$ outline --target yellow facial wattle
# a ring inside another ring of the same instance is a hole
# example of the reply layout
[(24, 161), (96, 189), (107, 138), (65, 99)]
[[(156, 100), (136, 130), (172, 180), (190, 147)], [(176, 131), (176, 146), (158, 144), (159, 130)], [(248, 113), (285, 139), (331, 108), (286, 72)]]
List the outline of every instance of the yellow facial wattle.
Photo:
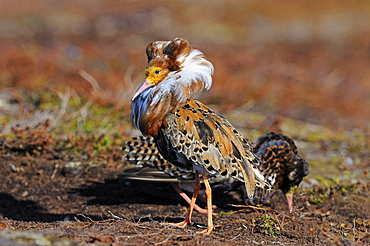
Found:
[(145, 69), (146, 77), (146, 82), (153, 86), (157, 84), (162, 81), (164, 77), (163, 73), (162, 68), (158, 67), (153, 67)]

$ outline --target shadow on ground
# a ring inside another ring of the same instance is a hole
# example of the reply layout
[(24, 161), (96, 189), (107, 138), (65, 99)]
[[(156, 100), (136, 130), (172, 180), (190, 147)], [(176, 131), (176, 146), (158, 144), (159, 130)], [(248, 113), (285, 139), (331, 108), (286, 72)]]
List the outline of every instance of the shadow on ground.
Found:
[[(35, 201), (29, 200), (19, 200), (15, 199), (12, 195), (7, 193), (1, 192), (0, 195), (0, 214), (5, 218), (13, 220), (26, 221), (48, 222), (63, 221), (69, 221), (74, 219), (75, 217), (82, 221), (85, 219), (77, 214), (67, 213), (55, 214), (46, 212), (46, 209), (38, 205)], [(97, 216), (89, 215), (85, 215), (94, 220), (101, 220), (101, 218)]]

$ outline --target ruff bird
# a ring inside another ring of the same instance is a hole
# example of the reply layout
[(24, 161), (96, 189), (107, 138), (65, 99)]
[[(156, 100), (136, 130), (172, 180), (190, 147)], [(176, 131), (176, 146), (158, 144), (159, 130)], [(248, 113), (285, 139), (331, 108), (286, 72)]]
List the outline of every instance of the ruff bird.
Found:
[[(259, 167), (259, 169), (272, 186), (275, 192), (278, 188), (282, 191), (286, 198), (289, 210), (291, 213), (293, 210), (293, 195), (295, 190), (297, 189), (303, 178), (309, 174), (309, 165), (307, 161), (298, 154), (298, 150), (293, 140), (290, 138), (282, 134), (273, 132), (270, 132), (258, 138), (255, 148), (255, 153), (262, 161)], [(252, 202), (263, 204), (270, 199), (274, 192), (266, 191), (257, 187), (255, 191), (255, 195)]]
[(213, 65), (206, 58), (202, 52), (192, 47), (185, 39), (176, 38), (170, 41), (158, 41), (150, 43), (147, 47), (146, 51), (148, 62), (145, 72), (146, 77), (144, 82), (139, 87), (133, 97), (131, 103), (132, 109), (131, 118), (134, 126), (138, 128), (144, 136), (152, 136), (159, 151), (163, 158), (184, 172), (195, 173), (195, 179), (196, 183), (190, 205), (184, 221), (176, 224), (176, 226), (183, 227), (190, 223), (193, 210), (200, 187), (200, 176), (203, 180), (207, 199), (207, 215), (208, 219), (207, 228), (200, 233), (210, 234), (213, 229), (211, 188), (208, 179), (218, 175), (235, 178), (244, 182), (248, 197), (252, 198), (256, 186), (271, 187), (258, 170), (259, 159), (253, 154), (250, 142), (241, 135), (226, 119), (215, 112), (202, 103), (194, 99), (193, 95), (205, 89), (210, 89), (212, 83)]

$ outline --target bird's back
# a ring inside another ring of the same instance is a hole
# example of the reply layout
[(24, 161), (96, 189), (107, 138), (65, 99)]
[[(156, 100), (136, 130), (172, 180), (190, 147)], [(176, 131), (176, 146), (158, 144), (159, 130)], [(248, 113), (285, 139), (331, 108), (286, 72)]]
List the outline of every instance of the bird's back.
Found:
[(225, 118), (219, 115), (198, 101), (190, 98), (185, 105), (178, 109), (173, 113), (166, 116), (160, 133), (155, 140), (161, 155), (166, 159), (180, 168), (185, 171), (194, 172), (195, 169), (201, 173), (205, 172), (210, 176), (216, 176), (233, 177), (245, 182), (247, 193), (252, 196), (256, 185), (264, 187), (268, 185), (258, 171), (259, 159), (253, 154), (250, 142), (243, 137)]

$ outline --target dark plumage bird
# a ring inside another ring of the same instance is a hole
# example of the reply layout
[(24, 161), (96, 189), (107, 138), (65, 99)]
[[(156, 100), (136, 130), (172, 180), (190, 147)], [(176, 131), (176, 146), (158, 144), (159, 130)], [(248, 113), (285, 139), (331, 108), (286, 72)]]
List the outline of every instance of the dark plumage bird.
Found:
[(189, 45), (188, 41), (178, 38), (170, 41), (158, 41), (150, 43), (147, 48), (148, 65), (146, 69), (146, 79), (139, 87), (132, 99), (132, 112), (131, 116), (133, 124), (146, 136), (152, 136), (161, 156), (184, 172), (195, 173), (196, 184), (188, 212), (183, 222), (176, 224), (183, 227), (191, 222), (191, 216), (200, 187), (200, 175), (203, 180), (206, 189), (207, 201), (208, 227), (202, 233), (209, 234), (213, 230), (211, 189), (208, 179), (215, 176), (233, 177), (244, 182), (248, 196), (252, 198), (256, 185), (270, 187), (257, 168), (260, 160), (253, 154), (250, 142), (246, 139), (225, 119), (197, 100), (193, 99), (193, 95), (205, 89), (210, 89), (212, 82), (213, 66), (205, 57), (203, 53)]
[[(290, 213), (293, 211), (293, 194), (304, 177), (309, 174), (309, 165), (307, 161), (299, 155), (297, 148), (293, 140), (288, 137), (278, 133), (270, 132), (258, 138), (255, 148), (255, 153), (262, 161), (259, 167), (259, 169), (267, 180), (268, 180), (275, 190), (280, 189), (286, 197)], [(263, 203), (273, 195), (273, 192), (267, 192), (264, 190), (257, 187), (254, 198), (254, 203)]]
[[(299, 156), (297, 148), (293, 140), (288, 137), (278, 133), (270, 132), (258, 138), (254, 152), (262, 161), (258, 168), (275, 189), (271, 191), (257, 187), (252, 202), (256, 204), (264, 204), (274, 194), (274, 190), (280, 189), (286, 197), (290, 213), (293, 209), (293, 192), (301, 182), (303, 178), (309, 174), (309, 165), (306, 160)], [(123, 158), (135, 166), (124, 171), (121, 176), (127, 179), (171, 183), (177, 192), (190, 204), (190, 199), (180, 188), (187, 190), (194, 182), (195, 178), (194, 173), (183, 172), (174, 165), (164, 159), (159, 152), (154, 142), (154, 138), (139, 136), (127, 141), (123, 149), (126, 153)], [(212, 178), (209, 182), (220, 186), (224, 185), (225, 189), (229, 189), (231, 180), (220, 175)], [(197, 206), (195, 208), (198, 212), (205, 213), (204, 209)]]

